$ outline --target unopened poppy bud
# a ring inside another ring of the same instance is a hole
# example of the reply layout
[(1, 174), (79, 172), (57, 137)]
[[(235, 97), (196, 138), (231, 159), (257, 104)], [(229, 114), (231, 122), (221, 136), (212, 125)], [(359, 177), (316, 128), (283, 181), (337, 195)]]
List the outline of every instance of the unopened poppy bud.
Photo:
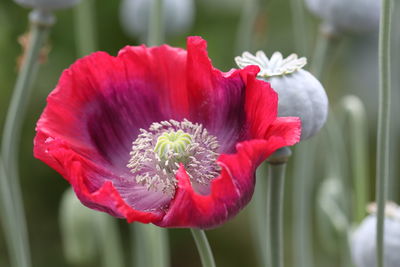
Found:
[[(376, 214), (372, 214), (367, 217), (362, 222), (351, 235), (351, 252), (353, 261), (356, 267), (376, 267), (376, 227), (377, 219)], [(384, 249), (385, 247), (384, 258), (385, 267), (395, 267), (399, 266), (400, 258), (400, 207), (393, 203), (391, 203), (386, 205), (385, 213)], [(374, 212), (374, 208), (370, 211)]]
[(380, 0), (306, 0), (306, 4), (310, 11), (323, 20), (323, 24), (328, 28), (332, 30), (339, 31), (364, 32), (376, 30), (379, 26), (380, 10)]
[(302, 126), (302, 130), (301, 139), (304, 140), (309, 138), (316, 134), (322, 127), (326, 120), (328, 112), (328, 100), (324, 89), (320, 82), (309, 72), (302, 69), (307, 64), (306, 57), (299, 58), (295, 53), (284, 59), (281, 53), (275, 52), (269, 60), (263, 51), (258, 51), (254, 56), (248, 52), (244, 52), (241, 57), (236, 57), (235, 60), (240, 69), (250, 65), (256, 65), (260, 67), (260, 71), (258, 74), (258, 78), (270, 83), (273, 89), (278, 93), (279, 97), (278, 110), (279, 116), (295, 116), (301, 118)]
[(82, 205), (75, 195), (72, 189), (69, 189), (63, 193), (60, 209), (60, 224), (63, 246), (64, 255), (67, 261), (71, 264), (79, 266), (93, 262), (96, 256), (97, 250), (96, 238), (97, 234), (95, 231), (94, 224), (97, 213), (90, 209)]
[[(124, 0), (121, 5), (120, 14), (120, 19), (123, 30), (130, 36), (135, 37), (146, 38), (149, 25), (149, 18), (154, 0)], [(163, 0), (164, 28), (167, 35), (178, 35), (187, 32), (193, 24), (195, 6), (194, 4), (194, 0)]]
[(17, 3), (25, 7), (38, 9), (45, 10), (53, 10), (67, 8), (74, 6), (80, 2), (80, 0), (13, 0)]

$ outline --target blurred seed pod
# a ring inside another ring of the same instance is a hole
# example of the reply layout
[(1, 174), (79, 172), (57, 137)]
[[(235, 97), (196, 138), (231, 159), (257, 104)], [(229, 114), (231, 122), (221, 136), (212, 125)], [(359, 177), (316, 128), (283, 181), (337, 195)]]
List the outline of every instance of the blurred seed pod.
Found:
[(82, 205), (75, 195), (72, 189), (68, 189), (64, 193), (62, 197), (60, 209), (60, 223), (64, 254), (68, 263), (79, 266), (92, 263), (96, 257), (97, 253), (97, 235), (95, 225), (96, 212)]
[[(372, 214), (367, 217), (364, 220), (352, 233), (350, 242), (352, 258), (357, 267), (376, 267), (376, 225), (377, 221), (376, 214)], [(384, 256), (385, 267), (395, 267), (399, 266), (400, 258), (400, 207), (393, 203), (388, 203), (386, 209), (384, 239), (384, 245), (385, 249)]]
[(245, 51), (241, 57), (235, 57), (236, 64), (241, 68), (251, 65), (257, 65), (261, 69), (258, 75), (259, 79), (269, 82), (274, 90), (278, 93), (279, 97), (278, 110), (279, 116), (295, 116), (301, 118), (302, 126), (302, 132), (301, 139), (304, 140), (314, 136), (322, 127), (326, 122), (328, 111), (328, 100), (324, 89), (320, 82), (310, 73), (302, 68), (306, 65), (307, 61), (305, 57), (299, 58), (295, 53), (286, 58), (282, 57), (281, 53), (275, 52), (269, 60), (262, 51), (258, 51), (255, 56)]
[(82, 0), (14, 0), (14, 1), (22, 6), (30, 8), (32, 8), (44, 10), (53, 10), (67, 8), (74, 6), (80, 2)]
[(317, 193), (317, 207), (316, 211), (319, 239), (324, 249), (333, 254), (339, 254), (343, 243), (346, 239), (349, 225), (349, 220), (347, 216), (348, 211), (346, 209), (346, 199), (344, 196), (345, 191), (341, 180), (335, 177), (331, 177), (324, 180)]
[[(129, 36), (138, 37), (143, 41), (146, 39), (149, 23), (149, 17), (152, 4), (154, 0), (123, 0), (121, 4), (120, 13), (120, 21), (123, 29)], [(194, 0), (163, 0), (164, 20), (165, 32), (167, 36), (171, 36), (183, 34), (190, 30), (194, 22), (195, 8)]]
[(306, 5), (310, 11), (323, 20), (323, 24), (332, 32), (350, 31), (351, 32), (365, 32), (377, 30), (379, 28), (380, 8), (381, 0), (306, 0)]

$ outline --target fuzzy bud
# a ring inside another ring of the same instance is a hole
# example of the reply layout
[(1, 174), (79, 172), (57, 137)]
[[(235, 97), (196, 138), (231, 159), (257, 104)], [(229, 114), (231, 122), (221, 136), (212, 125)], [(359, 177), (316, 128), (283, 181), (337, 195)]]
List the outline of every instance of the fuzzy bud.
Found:
[(251, 65), (256, 65), (260, 67), (260, 71), (258, 75), (259, 79), (269, 82), (274, 90), (278, 93), (279, 100), (278, 105), (278, 116), (293, 116), (301, 118), (302, 128), (301, 140), (307, 139), (315, 135), (322, 127), (327, 119), (328, 109), (328, 100), (324, 89), (320, 82), (309, 72), (301, 68), (307, 64), (306, 57), (299, 58), (295, 53), (286, 58), (282, 57), (281, 53), (275, 52), (269, 60), (262, 51), (258, 51), (255, 56), (245, 51), (241, 57), (235, 57), (236, 64), (241, 68)]

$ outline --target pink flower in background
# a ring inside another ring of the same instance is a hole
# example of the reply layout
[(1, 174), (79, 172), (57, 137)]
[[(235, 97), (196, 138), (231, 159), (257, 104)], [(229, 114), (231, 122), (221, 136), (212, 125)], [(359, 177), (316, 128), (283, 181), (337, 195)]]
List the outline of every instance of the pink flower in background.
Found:
[(72, 186), (77, 196), (84, 205), (133, 222), (152, 223), (164, 227), (186, 227), (209, 228), (217, 226), (237, 214), (250, 201), (255, 185), (255, 171), (258, 165), (278, 148), (295, 144), (300, 138), (300, 120), (296, 117), (277, 117), (277, 96), (268, 83), (255, 79), (260, 68), (253, 66), (224, 73), (213, 67), (207, 54), (205, 41), (199, 37), (189, 37), (186, 50), (165, 45), (158, 47), (124, 47), (115, 58), (101, 51), (79, 60), (63, 73), (57, 86), (47, 99), (48, 104), (37, 124), (34, 152), (37, 157), (59, 172)]

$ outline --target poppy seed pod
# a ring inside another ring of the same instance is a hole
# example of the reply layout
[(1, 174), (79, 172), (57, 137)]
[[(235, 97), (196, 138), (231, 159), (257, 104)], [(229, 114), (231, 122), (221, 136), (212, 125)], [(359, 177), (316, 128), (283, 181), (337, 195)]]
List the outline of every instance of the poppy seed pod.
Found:
[(380, 10), (380, 0), (305, 0), (306, 3), (310, 11), (323, 20), (324, 24), (335, 31), (365, 32), (370, 31), (377, 30), (379, 26)]
[[(358, 267), (376, 267), (376, 227), (377, 219), (375, 214), (373, 214), (368, 216), (352, 234), (351, 237), (351, 252), (354, 264)], [(385, 249), (384, 256), (385, 267), (395, 267), (399, 266), (400, 258), (400, 208), (393, 203), (386, 206), (385, 226), (384, 237), (384, 245)]]
[(17, 3), (25, 7), (31, 8), (35, 8), (45, 10), (53, 10), (67, 8), (71, 7), (79, 3), (81, 1), (79, 0), (13, 0)]
[[(120, 19), (123, 29), (128, 35), (136, 37), (145, 38), (147, 34), (149, 25), (149, 16), (153, 1), (145, 0), (124, 0), (121, 5), (120, 14)], [(187, 32), (193, 24), (195, 9), (194, 0), (164, 0), (163, 3), (164, 19), (165, 31), (167, 35), (178, 35)]]
[(261, 70), (258, 74), (258, 78), (270, 83), (273, 89), (277, 92), (279, 97), (278, 110), (279, 116), (295, 116), (301, 118), (302, 128), (301, 140), (308, 139), (317, 133), (322, 127), (326, 120), (328, 112), (328, 100), (324, 89), (320, 82), (309, 72), (301, 68), (307, 64), (306, 57), (299, 58), (295, 53), (284, 59), (280, 52), (275, 52), (269, 60), (263, 51), (258, 51), (255, 56), (248, 52), (244, 52), (241, 57), (236, 57), (235, 60), (240, 69), (250, 65), (255, 65), (259, 66)]

